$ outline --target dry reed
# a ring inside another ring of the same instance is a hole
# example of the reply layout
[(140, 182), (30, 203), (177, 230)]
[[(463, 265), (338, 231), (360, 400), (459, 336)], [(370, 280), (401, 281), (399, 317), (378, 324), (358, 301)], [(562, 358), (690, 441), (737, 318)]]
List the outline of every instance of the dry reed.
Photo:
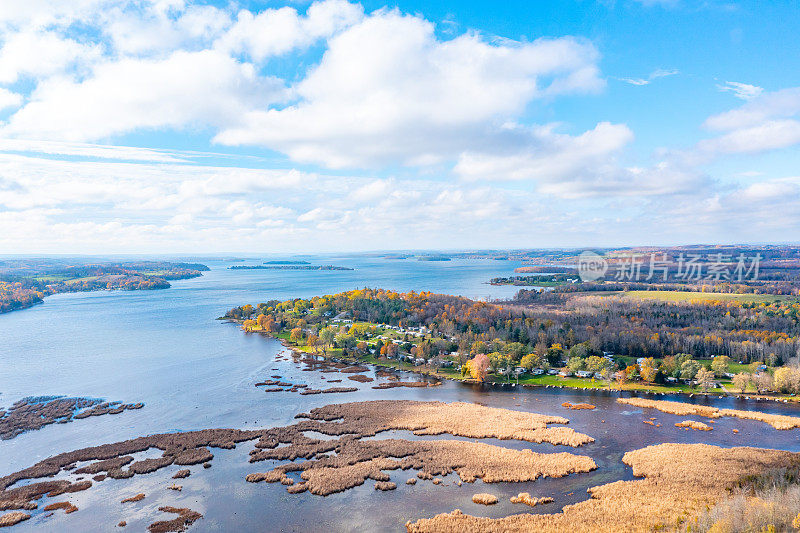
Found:
[(495, 495), (487, 493), (479, 493), (472, 496), (472, 501), (477, 504), (488, 505), (492, 505), (497, 503), (498, 499)]
[(158, 533), (181, 532), (186, 530), (189, 526), (199, 519), (203, 517), (203, 515), (187, 508), (177, 508), (168, 506), (158, 507), (161, 512), (177, 514), (178, 516), (171, 520), (156, 522), (148, 526), (149, 533)]
[(496, 532), (519, 532), (538, 531), (549, 532), (644, 531), (680, 529), (718, 501), (723, 500), (744, 476), (762, 473), (771, 469), (794, 467), (800, 464), (800, 455), (784, 451), (747, 448), (726, 449), (704, 444), (661, 444), (626, 453), (622, 461), (633, 467), (634, 475), (645, 479), (629, 481), (618, 481), (589, 489), (591, 499), (564, 507), (561, 513), (549, 514), (521, 514), (495, 519), (470, 516), (458, 511), (406, 524), (408, 532), (463, 532), (467, 531)]
[(676, 427), (697, 430), (706, 431), (710, 431), (714, 428), (706, 424), (698, 421), (686, 420), (675, 424)]
[(548, 503), (552, 503), (554, 499), (550, 497), (543, 497), (541, 498), (531, 497), (529, 493), (523, 492), (514, 497), (510, 498), (511, 503), (517, 504), (518, 503), (522, 503), (530, 506), (534, 506)]
[(703, 406), (686, 403), (660, 400), (654, 400), (639, 398), (618, 398), (617, 402), (643, 408), (653, 408), (663, 412), (682, 416), (695, 415), (711, 418), (719, 418), (724, 416), (761, 421), (766, 423), (781, 431), (800, 427), (800, 417), (770, 414), (761, 412), (730, 409), (721, 409), (709, 406)]
[(43, 511), (54, 511), (60, 509), (64, 509), (66, 515), (78, 511), (78, 508), (71, 503), (67, 501), (59, 502), (50, 504), (44, 507)]
[(15, 511), (1, 515), (0, 516), (0, 527), (9, 527), (17, 524), (28, 519), (32, 516), (23, 512)]
[(565, 402), (561, 404), (564, 407), (574, 410), (592, 410), (596, 409), (596, 406), (588, 403), (581, 403), (573, 404), (569, 402)]

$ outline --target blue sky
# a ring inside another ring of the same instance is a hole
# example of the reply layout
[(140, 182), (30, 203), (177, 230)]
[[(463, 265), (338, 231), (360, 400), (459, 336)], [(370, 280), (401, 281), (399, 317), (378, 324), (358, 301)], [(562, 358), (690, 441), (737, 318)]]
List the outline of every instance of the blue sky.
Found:
[(800, 44), (800, 9), (795, 2), (741, 2), (670, 0), (631, 0), (536, 2), (288, 2), (189, 2), (185, 0), (8, 0), (0, 6), (0, 225), (0, 253), (201, 253), (634, 245), (725, 242), (797, 242), (800, 223)]

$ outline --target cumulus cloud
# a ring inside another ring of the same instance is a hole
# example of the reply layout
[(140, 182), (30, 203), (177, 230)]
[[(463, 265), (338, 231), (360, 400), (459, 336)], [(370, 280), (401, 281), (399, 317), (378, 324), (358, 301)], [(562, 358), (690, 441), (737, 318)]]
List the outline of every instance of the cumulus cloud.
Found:
[(351, 25), (361, 19), (364, 14), (362, 6), (342, 0), (325, 0), (311, 5), (305, 15), (301, 15), (293, 8), (268, 9), (256, 14), (246, 10), (239, 11), (236, 22), (216, 43), (216, 47), (234, 53), (245, 53), (256, 61), (262, 61), (268, 57), (283, 54), (297, 48), (304, 48), (323, 38), (329, 37), (341, 29)]
[(709, 117), (705, 122), (705, 126), (713, 130), (730, 130), (754, 126), (774, 118), (790, 117), (800, 113), (800, 86), (763, 94), (738, 108)]
[(0, 84), (8, 84), (16, 82), (20, 77), (32, 77), (37, 78), (62, 73), (79, 65), (84, 65), (100, 56), (100, 50), (98, 46), (82, 44), (72, 39), (65, 38), (52, 31), (30, 31), (13, 32), (5, 33), (0, 50)]
[(397, 162), (404, 164), (431, 164), (456, 156), (462, 151), (483, 141), (499, 123), (523, 110), (530, 101), (566, 93), (596, 91), (603, 86), (596, 64), (599, 55), (591, 44), (571, 38), (543, 39), (528, 43), (492, 42), (473, 32), (444, 42), (436, 37), (433, 24), (421, 18), (383, 10), (351, 26), (331, 39), (319, 65), (294, 87), (299, 102), (281, 109), (255, 110), (245, 114), (242, 125), (221, 131), (214, 140), (227, 145), (261, 145), (282, 151), (297, 161), (319, 163), (333, 168), (373, 165)]
[(226, 55), (210, 50), (198, 52), (176, 52), (164, 60), (130, 59), (109, 62), (96, 66), (92, 77), (78, 82), (64, 78), (51, 78), (39, 85), (30, 98), (30, 102), (11, 117), (7, 125), (0, 129), (0, 134), (19, 137), (33, 137), (52, 140), (90, 141), (140, 129), (223, 126), (254, 106), (265, 106), (282, 98), (282, 83), (276, 79), (259, 77), (252, 65), (238, 62)]
[(19, 107), (22, 102), (23, 98), (21, 94), (15, 93), (7, 89), (0, 88), (0, 111), (7, 110), (5, 109)]

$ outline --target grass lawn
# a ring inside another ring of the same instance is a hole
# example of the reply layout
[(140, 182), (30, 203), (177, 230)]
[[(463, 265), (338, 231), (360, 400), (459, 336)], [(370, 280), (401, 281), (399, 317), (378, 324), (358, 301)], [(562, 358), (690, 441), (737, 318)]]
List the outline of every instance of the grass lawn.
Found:
[(687, 302), (691, 303), (696, 302), (721, 301), (736, 301), (748, 303), (771, 303), (786, 300), (789, 296), (757, 294), (708, 293), (683, 291), (643, 291), (628, 291), (622, 294), (629, 298), (647, 299), (674, 302)]

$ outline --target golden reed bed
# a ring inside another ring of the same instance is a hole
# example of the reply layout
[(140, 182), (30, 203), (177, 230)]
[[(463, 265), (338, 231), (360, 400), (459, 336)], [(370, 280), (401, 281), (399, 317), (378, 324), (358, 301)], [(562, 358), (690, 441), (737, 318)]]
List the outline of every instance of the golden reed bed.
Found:
[(712, 427), (704, 423), (697, 421), (690, 420), (686, 420), (675, 424), (676, 427), (704, 431), (710, 431), (714, 429)]
[(407, 530), (412, 533), (429, 532), (554, 532), (638, 532), (681, 529), (712, 506), (727, 497), (730, 491), (744, 476), (755, 475), (774, 469), (800, 467), (800, 454), (783, 451), (749, 448), (726, 449), (704, 444), (661, 444), (626, 453), (622, 461), (632, 466), (634, 475), (644, 479), (629, 481), (618, 481), (589, 489), (591, 499), (564, 507), (561, 513), (549, 514), (521, 514), (495, 519), (465, 515), (459, 510), (406, 524)]
[(764, 413), (756, 411), (749, 411), (730, 409), (721, 409), (709, 406), (703, 406), (686, 403), (660, 400), (654, 400), (639, 398), (618, 398), (616, 402), (643, 408), (653, 408), (663, 412), (682, 416), (693, 415), (715, 418), (726, 416), (760, 421), (768, 424), (779, 430), (786, 430), (800, 427), (800, 417)]
[(554, 499), (550, 497), (544, 497), (540, 498), (532, 497), (528, 492), (523, 492), (514, 497), (510, 498), (511, 503), (517, 504), (518, 503), (522, 503), (530, 506), (534, 506), (548, 503), (552, 503)]

